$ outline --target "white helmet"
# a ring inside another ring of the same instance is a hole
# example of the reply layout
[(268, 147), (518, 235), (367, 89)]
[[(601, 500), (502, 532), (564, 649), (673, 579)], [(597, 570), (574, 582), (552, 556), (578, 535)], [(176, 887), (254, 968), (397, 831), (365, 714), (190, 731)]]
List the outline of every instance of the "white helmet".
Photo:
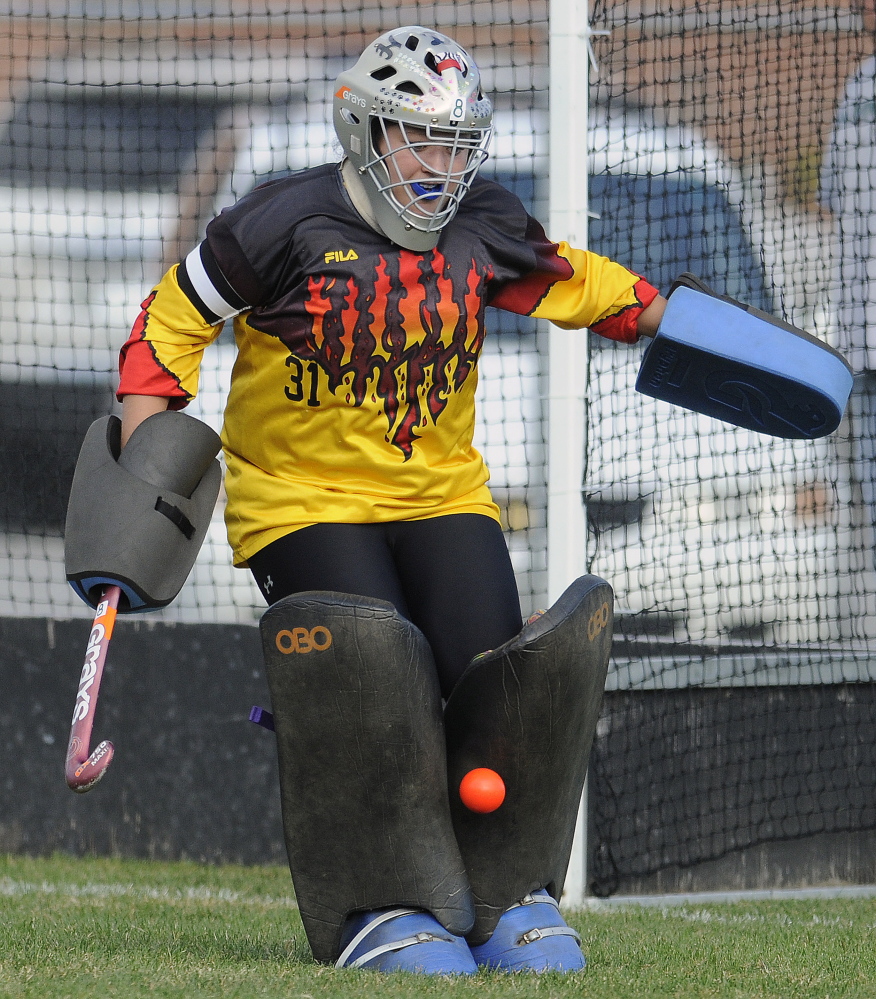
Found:
[[(442, 229), (453, 218), (479, 167), (486, 158), (492, 119), (492, 104), (482, 93), (478, 69), (467, 53), (448, 36), (413, 25), (386, 32), (367, 47), (355, 65), (338, 77), (334, 101), (334, 124), (343, 149), (360, 176), (372, 211), (383, 232), (399, 246), (422, 252), (436, 246)], [(393, 158), (401, 149), (415, 156), (418, 176), (413, 180), (402, 178)], [(445, 147), (446, 155), (436, 158), (430, 147)]]

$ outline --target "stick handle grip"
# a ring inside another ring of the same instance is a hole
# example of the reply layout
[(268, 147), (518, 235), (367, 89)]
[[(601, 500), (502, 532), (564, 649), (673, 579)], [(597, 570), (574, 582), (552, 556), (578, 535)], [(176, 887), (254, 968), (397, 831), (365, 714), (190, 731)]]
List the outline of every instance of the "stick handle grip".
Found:
[(67, 784), (73, 791), (86, 792), (103, 776), (113, 756), (113, 745), (105, 740), (90, 753), (90, 744), (99, 690), (110, 639), (113, 631), (121, 591), (118, 585), (109, 585), (104, 590), (96, 610), (87, 646), (76, 698), (67, 753), (65, 773)]

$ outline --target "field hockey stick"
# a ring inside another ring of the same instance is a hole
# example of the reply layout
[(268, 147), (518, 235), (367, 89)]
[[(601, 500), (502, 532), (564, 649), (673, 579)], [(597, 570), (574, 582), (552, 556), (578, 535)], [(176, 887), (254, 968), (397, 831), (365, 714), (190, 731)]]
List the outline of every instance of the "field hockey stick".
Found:
[(75, 792), (84, 793), (90, 790), (104, 775), (113, 757), (114, 749), (111, 742), (104, 740), (89, 754), (89, 748), (96, 709), (98, 693), (121, 592), (119, 586), (111, 585), (105, 588), (98, 604), (89, 638), (77, 693), (67, 754), (65, 773), (67, 785)]

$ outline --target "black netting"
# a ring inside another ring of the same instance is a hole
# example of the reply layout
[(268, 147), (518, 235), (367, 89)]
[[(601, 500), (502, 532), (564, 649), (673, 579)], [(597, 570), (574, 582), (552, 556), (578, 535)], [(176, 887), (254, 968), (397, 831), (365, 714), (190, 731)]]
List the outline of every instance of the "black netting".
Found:
[[(634, 391), (641, 347), (618, 347), (591, 336), (586, 466), (582, 494), (588, 514), (588, 564), (617, 590), (617, 641), (591, 779), (592, 879), (601, 894), (668, 868), (701, 863), (760, 842), (872, 827), (873, 761), (865, 753), (876, 627), (876, 331), (876, 267), (870, 245), (876, 226), (876, 18), (871, 2), (592, 2), (591, 120), (567, 123), (589, 133), (590, 246), (633, 267), (666, 292), (678, 272), (692, 270), (716, 289), (814, 332), (847, 353), (857, 376), (847, 415), (835, 436), (811, 442), (770, 439), (656, 402)], [(10, 0), (0, 68), (0, 406), (0, 616), (87, 617), (64, 580), (62, 531), (66, 498), (79, 443), (89, 422), (112, 407), (118, 351), (154, 281), (196, 245), (210, 217), (265, 180), (340, 157), (330, 123), (333, 82), (377, 33), (402, 24), (427, 23), (453, 35), (475, 55), (494, 101), (496, 134), (485, 172), (513, 189), (540, 220), (549, 222), (549, 4), (540, 0), (474, 3), (223, 0)], [(480, 363), (480, 420), (476, 437), (489, 467), (527, 613), (547, 601), (547, 371), (544, 330), (535, 322), (490, 309), (491, 330)], [(264, 604), (247, 573), (230, 566), (220, 504), (197, 565), (180, 598), (154, 620), (255, 624)], [(225, 334), (204, 359), (200, 394), (190, 411), (218, 428), (236, 348)]]
[[(876, 720), (873, 684), (800, 686), (636, 693), (622, 692), (607, 695), (590, 769), (593, 839), (589, 887), (596, 896), (608, 896), (620, 889), (655, 890), (661, 873), (665, 891), (695, 867), (763, 845), (872, 830), (876, 824), (876, 805), (871, 791), (876, 780)], [(722, 886), (728, 888), (781, 884), (783, 877), (755, 871), (737, 874)], [(790, 864), (781, 873), (790, 884), (805, 883), (806, 874)], [(824, 845), (826, 869), (831, 847)]]
[[(586, 480), (592, 570), (613, 581), (619, 610), (615, 659), (592, 775), (593, 889), (601, 894), (646, 883), (661, 871), (689, 868), (753, 846), (830, 832), (872, 830), (869, 690), (830, 686), (874, 680), (869, 644), (876, 630), (873, 538), (872, 385), (867, 358), (871, 219), (875, 218), (873, 5), (780, 3), (631, 5), (598, 2), (591, 10), (599, 72), (593, 85), (592, 247), (638, 267), (665, 291), (679, 271), (693, 271), (718, 291), (765, 309), (819, 335), (849, 355), (858, 374), (846, 420), (831, 438), (806, 443), (770, 439), (642, 397), (633, 391), (638, 355), (592, 342), (590, 431)], [(844, 689), (858, 710), (840, 711)]]

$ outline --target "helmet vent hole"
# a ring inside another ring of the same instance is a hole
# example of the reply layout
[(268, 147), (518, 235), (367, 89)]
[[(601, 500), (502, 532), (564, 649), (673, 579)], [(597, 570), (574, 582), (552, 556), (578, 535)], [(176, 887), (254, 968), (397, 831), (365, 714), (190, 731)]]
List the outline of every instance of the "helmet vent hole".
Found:
[(341, 109), (340, 114), (343, 120), (350, 125), (356, 125), (360, 124), (360, 119), (349, 109), (345, 107)]
[(423, 61), (428, 68), (432, 72), (440, 75), (437, 66), (437, 62), (433, 53), (430, 51), (425, 54)]
[(372, 78), (379, 81), (383, 81), (395, 75), (397, 71), (393, 66), (385, 66), (374, 71), (370, 74)]
[(423, 96), (423, 91), (417, 84), (412, 81), (404, 81), (393, 88), (399, 91), (417, 96)]
[(405, 45), (411, 51), (415, 51), (419, 44), (419, 39), (415, 36), (412, 35), (407, 38)]

